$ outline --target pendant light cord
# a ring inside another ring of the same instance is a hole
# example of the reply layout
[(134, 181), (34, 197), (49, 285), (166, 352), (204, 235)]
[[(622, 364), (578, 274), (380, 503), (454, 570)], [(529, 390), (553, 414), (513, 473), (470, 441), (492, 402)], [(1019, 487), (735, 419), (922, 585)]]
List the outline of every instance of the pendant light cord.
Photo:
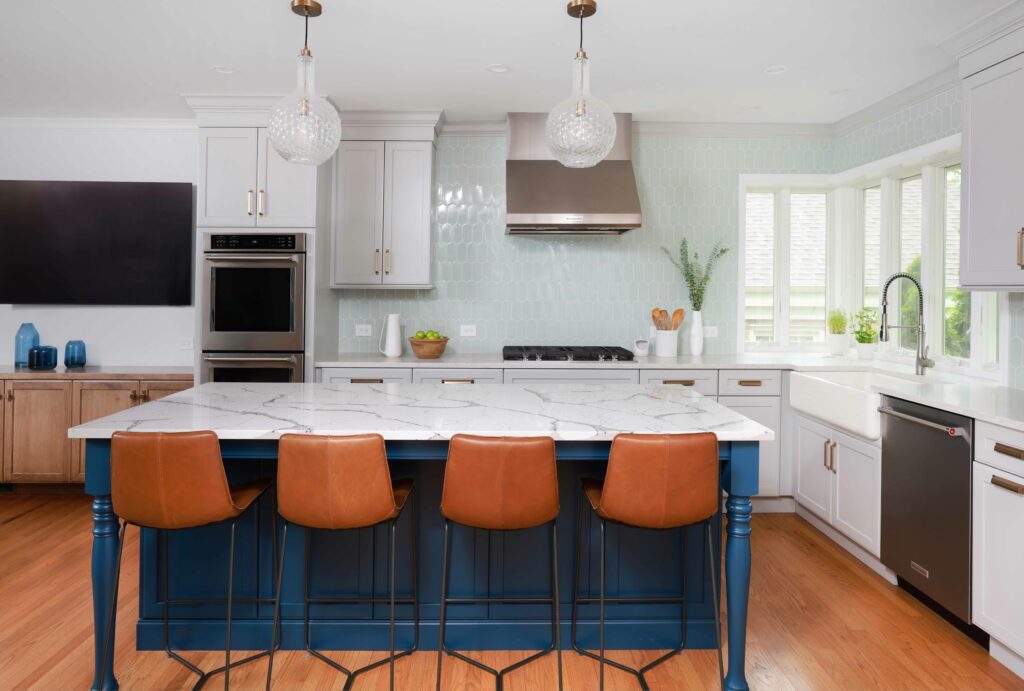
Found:
[(580, 34), (579, 51), (583, 53), (583, 20), (584, 18), (582, 10), (580, 13), (580, 25), (579, 30)]
[(307, 9), (305, 13), (304, 24), (305, 24), (304, 31), (304, 48), (308, 50), (308, 32), (309, 24), (308, 26), (309, 14)]

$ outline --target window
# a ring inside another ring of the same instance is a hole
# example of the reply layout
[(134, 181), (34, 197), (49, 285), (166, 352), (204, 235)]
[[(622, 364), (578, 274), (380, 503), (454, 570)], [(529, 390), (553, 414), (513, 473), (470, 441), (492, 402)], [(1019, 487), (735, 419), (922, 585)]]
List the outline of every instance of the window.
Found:
[(744, 285), (744, 323), (745, 341), (752, 343), (771, 343), (774, 339), (774, 284), (775, 266), (774, 255), (775, 225), (774, 216), (775, 194), (768, 193), (747, 193), (746, 198), (746, 215)]
[(959, 289), (960, 211), (960, 192), (961, 170), (959, 166), (945, 168), (944, 183), (943, 215), (944, 236), (943, 251), (944, 255), (943, 280), (943, 353), (950, 357), (970, 359), (970, 340), (971, 294)]
[(753, 346), (819, 346), (825, 343), (828, 211), (828, 194), (823, 192), (794, 192), (780, 191), (747, 191), (745, 200), (743, 314), (743, 341)]
[[(907, 273), (921, 281), (922, 225), (922, 197), (923, 191), (922, 178), (918, 176), (902, 180), (900, 184), (900, 202), (898, 240), (899, 271)], [(889, 315), (894, 324), (910, 327), (899, 331), (898, 343), (900, 348), (916, 350), (918, 335), (915, 328), (918, 322), (919, 297), (916, 287), (905, 279), (898, 282), (899, 296), (899, 310)]]
[(862, 306), (878, 309), (880, 305), (881, 273), (881, 186), (877, 186), (862, 190), (861, 208), (862, 212), (862, 233), (864, 242), (863, 253), (863, 283)]

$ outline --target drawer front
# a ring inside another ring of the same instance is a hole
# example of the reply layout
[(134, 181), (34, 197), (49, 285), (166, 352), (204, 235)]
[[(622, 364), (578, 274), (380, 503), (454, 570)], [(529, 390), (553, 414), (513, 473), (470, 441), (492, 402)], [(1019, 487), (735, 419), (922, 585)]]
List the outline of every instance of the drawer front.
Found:
[(989, 465), (1020, 476), (1024, 476), (1024, 432), (1001, 427), (987, 422), (977, 421), (975, 425), (975, 442), (974, 446), (975, 460), (983, 462)]
[(777, 370), (719, 370), (718, 394), (724, 396), (776, 396), (781, 394), (781, 371)]
[(517, 368), (504, 370), (504, 384), (561, 383), (602, 384), (639, 384), (638, 371), (633, 369), (535, 369)]
[(692, 389), (706, 396), (715, 396), (718, 392), (718, 370), (640, 370), (639, 376), (641, 385), (676, 385)]
[(360, 384), (412, 383), (412, 370), (407, 368), (323, 368), (321, 372), (320, 382), (327, 384), (347, 384), (351, 383)]
[(455, 384), (475, 384), (484, 383), (499, 384), (503, 382), (503, 371), (498, 369), (418, 368), (412, 370), (412, 383)]

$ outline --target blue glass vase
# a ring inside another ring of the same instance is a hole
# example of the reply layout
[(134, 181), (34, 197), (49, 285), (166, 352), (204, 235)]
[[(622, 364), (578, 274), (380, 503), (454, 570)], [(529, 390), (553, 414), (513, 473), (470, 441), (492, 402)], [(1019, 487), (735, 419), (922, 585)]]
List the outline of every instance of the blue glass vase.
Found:
[(19, 328), (16, 334), (15, 353), (15, 366), (28, 367), (28, 355), (30, 349), (39, 345), (39, 334), (33, 323), (22, 323)]
[(64, 358), (64, 364), (66, 368), (81, 368), (85, 366), (86, 362), (86, 347), (84, 342), (80, 340), (71, 340), (66, 343)]

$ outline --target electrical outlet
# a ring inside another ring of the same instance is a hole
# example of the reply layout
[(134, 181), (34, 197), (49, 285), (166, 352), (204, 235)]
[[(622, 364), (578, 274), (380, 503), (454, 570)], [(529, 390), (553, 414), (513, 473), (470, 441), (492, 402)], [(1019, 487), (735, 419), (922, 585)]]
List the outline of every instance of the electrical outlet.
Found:
[(460, 337), (476, 337), (476, 326), (472, 324), (464, 324), (460, 326)]
[(705, 338), (718, 338), (718, 326), (704, 326), (703, 330)]
[(179, 338), (177, 342), (177, 348), (180, 350), (192, 350), (194, 346), (194, 342), (192, 338)]
[(355, 324), (355, 336), (360, 337), (368, 337), (372, 335), (372, 324)]

